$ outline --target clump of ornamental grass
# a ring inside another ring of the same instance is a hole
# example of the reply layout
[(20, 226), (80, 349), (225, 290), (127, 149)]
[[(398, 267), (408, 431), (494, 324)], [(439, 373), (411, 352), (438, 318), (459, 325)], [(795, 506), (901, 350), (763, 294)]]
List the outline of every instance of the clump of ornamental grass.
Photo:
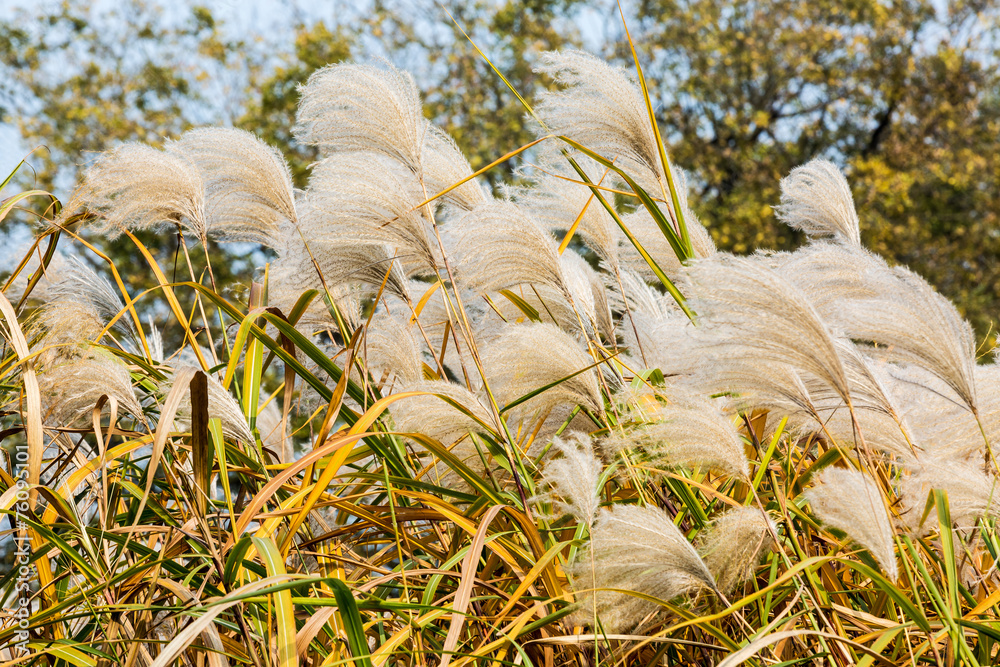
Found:
[[(302, 665), (475, 664), (721, 664), (752, 658), (763, 664), (996, 664), (996, 538), (1000, 376), (996, 363), (977, 363), (973, 331), (950, 302), (905, 267), (893, 267), (863, 247), (864, 212), (856, 211), (849, 182), (829, 160), (807, 161), (780, 182), (779, 218), (809, 238), (794, 252), (737, 257), (717, 250), (690, 207), (684, 173), (670, 162), (642, 77), (580, 52), (543, 53), (537, 68), (556, 82), (531, 110), (540, 141), (520, 185), (494, 192), (472, 170), (455, 141), (427, 118), (411, 74), (388, 63), (340, 63), (317, 70), (302, 88), (293, 135), (320, 152), (305, 191), (294, 190), (281, 150), (242, 130), (195, 128), (159, 149), (131, 142), (111, 149), (88, 166), (77, 189), (3, 285), (0, 435), (7, 450), (0, 487), (17, 560), (1, 580), (0, 658), (80, 664)], [(275, 254), (253, 277), (217, 285), (209, 241), (260, 244)], [(136, 244), (135, 232), (152, 233), (176, 251), (177, 267), (159, 266), (157, 247), (136, 246), (144, 266), (113, 266), (92, 242)], [(203, 245), (206, 267), (192, 261), (188, 246)], [(126, 288), (125, 272), (149, 278), (142, 287)]]

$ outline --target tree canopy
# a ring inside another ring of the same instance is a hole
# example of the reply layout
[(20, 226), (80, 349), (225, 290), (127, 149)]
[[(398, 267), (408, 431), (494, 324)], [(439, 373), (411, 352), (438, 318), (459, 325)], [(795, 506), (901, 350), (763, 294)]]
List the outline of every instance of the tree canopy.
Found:
[[(891, 260), (908, 264), (959, 305), (983, 336), (989, 336), (1000, 299), (1000, 101), (995, 48), (1000, 32), (996, 2), (955, 2), (942, 9), (929, 0), (764, 3), (727, 0), (643, 0), (622, 5), (673, 161), (688, 172), (692, 204), (723, 250), (789, 249), (800, 241), (773, 216), (781, 176), (815, 156), (829, 157), (849, 172), (866, 245)], [(287, 155), (298, 187), (305, 184), (313, 154), (289, 134), (300, 85), (321, 66), (350, 58), (383, 56), (412, 71), (427, 100), (427, 113), (456, 138), (475, 170), (529, 142), (531, 135), (524, 107), (477, 50), (481, 49), (527, 101), (554, 84), (532, 71), (540, 52), (583, 44), (634, 72), (633, 57), (616, 7), (568, 0), (477, 0), (414, 8), (410, 3), (380, 2), (335, 24), (293, 11), (288, 40), (271, 34), (233, 36), (213, 12), (199, 5), (168, 12), (152, 0), (128, 0), (110, 16), (79, 0), (58, 4), (22, 9), (0, 25), (0, 53), (7, 83), (0, 85), (2, 119), (17, 126), (27, 146), (46, 146), (30, 158), (38, 187), (68, 189), (87, 154), (130, 139), (162, 143), (195, 122), (238, 126), (253, 131)], [(488, 173), (492, 186), (517, 180), (517, 169), (531, 163), (530, 151)]]

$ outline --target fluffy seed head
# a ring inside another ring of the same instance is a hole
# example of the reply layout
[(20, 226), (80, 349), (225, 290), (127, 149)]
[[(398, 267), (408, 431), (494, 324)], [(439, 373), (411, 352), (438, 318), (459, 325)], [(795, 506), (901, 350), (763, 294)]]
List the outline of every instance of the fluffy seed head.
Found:
[(413, 272), (433, 274), (437, 267), (436, 248), (429, 240), (428, 225), (422, 210), (412, 210), (422, 199), (410, 177), (403, 175), (384, 159), (372, 154), (347, 154), (334, 156), (314, 165), (302, 216), (302, 229), (307, 238), (347, 244), (386, 245), (396, 250), (401, 261), (414, 266)]
[(313, 73), (302, 88), (294, 135), (301, 142), (319, 147), (327, 152), (377, 152), (399, 161), (415, 173), (421, 172), (421, 150), (427, 125), (422, 113), (419, 93), (411, 75), (387, 63), (378, 66), (369, 64), (341, 63), (327, 66)]
[(457, 267), (458, 279), (466, 288), (481, 292), (490, 292), (525, 284), (547, 285), (563, 292), (568, 298), (572, 298), (566, 286), (556, 245), (553, 238), (539, 226), (537, 222), (510, 201), (496, 200), (480, 206), (459, 221), (455, 229), (457, 240), (455, 248), (459, 261)]
[(580, 405), (596, 412), (603, 412), (603, 402), (594, 369), (582, 370), (593, 364), (593, 359), (584, 352), (573, 338), (552, 324), (542, 323), (507, 326), (483, 351), (483, 363), (494, 394), (500, 403), (508, 404), (535, 390), (560, 380), (566, 380), (532, 398), (520, 407), (543, 412), (561, 403)]
[(126, 143), (101, 155), (86, 171), (82, 182), (61, 215), (60, 220), (64, 220), (81, 211), (88, 211), (96, 215), (93, 225), (110, 239), (115, 239), (123, 230), (136, 231), (154, 229), (164, 225), (177, 224), (200, 240), (205, 238), (207, 230), (205, 216), (204, 185), (196, 168), (188, 161), (177, 155), (164, 152), (143, 144)]
[(665, 179), (657, 145), (644, 101), (636, 84), (624, 69), (613, 67), (593, 56), (580, 51), (545, 52), (540, 58), (536, 71), (552, 76), (564, 89), (543, 94), (535, 111), (553, 133), (567, 136), (606, 158), (615, 160), (645, 188), (655, 185), (657, 193)]
[(559, 511), (573, 515), (579, 522), (589, 525), (593, 523), (600, 505), (600, 490), (598, 483), (603, 467), (599, 459), (594, 456), (590, 438), (582, 435), (575, 435), (564, 439), (556, 438), (552, 447), (563, 455), (559, 458), (551, 460), (545, 465), (543, 480), (551, 489), (542, 499), (553, 501)]
[(673, 388), (668, 393), (671, 403), (659, 406), (648, 418), (649, 422), (622, 436), (613, 436), (605, 441), (605, 446), (613, 451), (638, 448), (649, 458), (650, 465), (660, 469), (678, 466), (715, 468), (745, 480), (749, 475), (749, 468), (742, 439), (733, 425), (732, 420), (721, 413), (716, 405), (710, 400)]
[(168, 151), (182, 156), (197, 167), (205, 186), (205, 211), (208, 234), (219, 241), (247, 241), (275, 247), (278, 243), (279, 226), (282, 221), (297, 221), (290, 170), (280, 153), (251, 133), (243, 130), (219, 127), (195, 129), (187, 132), (168, 146)]
[(826, 469), (818, 476), (816, 485), (806, 493), (816, 515), (826, 524), (845, 533), (862, 547), (869, 551), (890, 579), (896, 581), (898, 573), (894, 549), (894, 533), (890, 519), (884, 506), (878, 486), (870, 477), (859, 471), (831, 467)]
[(752, 577), (757, 565), (773, 544), (774, 523), (758, 509), (748, 507), (729, 510), (716, 519), (698, 538), (697, 548), (708, 569), (712, 572), (720, 591), (728, 593), (741, 583)]
[(849, 244), (860, 246), (859, 222), (850, 188), (842, 173), (832, 162), (822, 159), (816, 159), (797, 167), (781, 181), (781, 205), (775, 208), (778, 218), (790, 226), (802, 230), (812, 238), (831, 237)]
[[(654, 507), (641, 507), (633, 505), (615, 505), (609, 510), (601, 511), (592, 531), (591, 542), (572, 569), (579, 589), (616, 589), (640, 593), (665, 601), (681, 596), (706, 590), (716, 590), (714, 578), (695, 549), (662, 509)], [(616, 591), (598, 590), (589, 595), (584, 610), (579, 616), (581, 623), (591, 619), (595, 605), (598, 617), (608, 632), (615, 633), (632, 627), (660, 607), (653, 602)]]

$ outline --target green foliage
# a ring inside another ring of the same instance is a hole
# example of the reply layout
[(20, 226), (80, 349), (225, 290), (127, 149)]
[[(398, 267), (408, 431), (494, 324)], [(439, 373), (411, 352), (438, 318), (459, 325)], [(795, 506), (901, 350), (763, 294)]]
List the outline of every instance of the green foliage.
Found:
[(816, 156), (828, 156), (848, 168), (857, 202), (871, 204), (861, 221), (862, 238), (876, 252), (913, 268), (959, 304), (982, 336), (987, 333), (1000, 305), (998, 273), (1000, 245), (994, 232), (1000, 201), (997, 155), (1000, 148), (1000, 108), (996, 94), (1000, 81), (989, 50), (1000, 33), (996, 3), (951, 3), (939, 13), (930, 0), (899, 0), (886, 3), (848, 2), (737, 3), (726, 0), (661, 0), (640, 3), (639, 46), (652, 64), (645, 68), (660, 102), (660, 118), (677, 163), (692, 172), (698, 193), (692, 201), (720, 247), (743, 253), (759, 248), (790, 249), (801, 240), (777, 222), (770, 209), (778, 200), (777, 181), (792, 168)]

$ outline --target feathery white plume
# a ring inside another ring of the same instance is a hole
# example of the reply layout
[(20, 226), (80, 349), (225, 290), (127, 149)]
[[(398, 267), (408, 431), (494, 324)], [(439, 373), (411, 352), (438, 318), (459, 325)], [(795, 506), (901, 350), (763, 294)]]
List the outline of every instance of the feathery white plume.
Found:
[(613, 451), (634, 448), (640, 448), (649, 459), (651, 465), (658, 468), (679, 466), (716, 468), (730, 475), (745, 479), (749, 477), (749, 468), (742, 439), (730, 419), (721, 413), (712, 401), (672, 387), (666, 391), (671, 403), (659, 406), (648, 418), (649, 422), (623, 435), (609, 437), (604, 446)]
[[(444, 191), (473, 173), (465, 157), (449, 135), (435, 126), (428, 124), (423, 147), (422, 162), (424, 183), (430, 197)], [(442, 201), (453, 206), (460, 211), (468, 211), (487, 201), (488, 197), (478, 182), (473, 179), (441, 196)]]
[(423, 391), (424, 395), (401, 398), (391, 405), (390, 411), (398, 431), (424, 434), (445, 444), (450, 444), (469, 433), (481, 432), (484, 428), (481, 422), (492, 425), (493, 419), (487, 407), (471, 392), (463, 386), (445, 381), (421, 381), (406, 386), (397, 393)]
[(427, 125), (422, 113), (420, 98), (416, 85), (408, 73), (387, 63), (381, 67), (367, 64), (341, 63), (325, 67), (313, 73), (302, 88), (294, 135), (302, 143), (318, 146), (328, 152), (378, 152), (399, 161), (415, 173), (420, 173), (422, 147)]
[[(311, 239), (308, 248), (294, 229), (284, 230), (284, 245), (279, 251), (279, 257), (271, 267), (269, 291), (272, 303), (289, 308), (304, 291), (315, 288), (325, 297), (324, 281), (334, 299), (343, 298), (352, 291), (350, 283), (363, 283), (366, 287), (364, 294), (376, 292), (385, 281), (385, 293), (397, 296), (405, 303), (409, 302), (408, 284), (399, 259), (394, 259), (383, 244), (363, 244)], [(315, 302), (314, 310), (326, 310), (320, 297)], [(323, 280), (317, 272), (317, 264)]]
[(976, 409), (975, 374), (975, 337), (971, 327), (960, 315), (954, 305), (919, 276), (903, 267), (896, 267), (885, 274), (881, 292), (878, 297), (840, 302), (838, 315), (832, 321), (853, 339), (873, 342), (885, 347), (884, 353), (895, 359), (907, 361), (922, 366), (942, 380), (971, 411)]
[[(577, 588), (596, 589), (616, 589), (636, 592), (666, 601), (690, 593), (717, 589), (712, 575), (693, 547), (664, 511), (658, 508), (629, 505), (615, 505), (609, 510), (600, 512), (592, 531), (590, 545), (581, 554), (572, 571), (578, 582)], [(599, 590), (591, 594), (579, 620), (584, 621), (592, 615), (595, 603), (598, 617), (607, 632), (614, 633), (633, 627), (645, 617), (659, 609), (657, 604), (638, 597), (613, 591)]]
[(141, 421), (145, 420), (142, 408), (135, 395), (129, 370), (124, 364), (107, 352), (99, 348), (90, 347), (79, 357), (58, 360), (46, 367), (37, 377), (43, 405), (42, 410), (46, 423), (60, 427), (81, 423), (89, 424), (91, 412), (102, 395), (114, 397), (118, 403), (119, 414), (127, 413)]
[(509, 201), (496, 200), (480, 206), (462, 218), (455, 227), (457, 238), (455, 249), (460, 259), (456, 268), (458, 281), (465, 287), (480, 292), (490, 292), (525, 284), (547, 285), (563, 292), (568, 298), (572, 298), (566, 286), (556, 245), (551, 235), (541, 229), (535, 220)]
[(646, 189), (655, 185), (657, 189), (649, 194), (656, 196), (666, 185), (656, 140), (645, 103), (638, 88), (628, 73), (584, 52), (568, 50), (542, 53), (535, 71), (552, 76), (564, 88), (556, 92), (543, 93), (535, 110), (553, 134), (567, 136), (607, 159), (614, 160)]
[(696, 546), (707, 567), (714, 576), (720, 591), (728, 593), (741, 583), (752, 577), (756, 567), (774, 542), (772, 534), (777, 530), (774, 524), (760, 509), (747, 507), (729, 510), (714, 520), (698, 537)]
[[(506, 481), (508, 476), (504, 468), (493, 463), (488, 452), (482, 451), (469, 435), (486, 431), (487, 426), (494, 424), (494, 420), (487, 406), (474, 394), (461, 385), (445, 381), (421, 381), (402, 388), (400, 392), (422, 392), (424, 395), (403, 397), (392, 404), (390, 411), (398, 431), (405, 433), (418, 433), (435, 440), (448, 447), (451, 454), (482, 479), (490, 477), (501, 482)], [(452, 488), (468, 491), (469, 485), (458, 474), (436, 459), (418, 441), (418, 451), (432, 459), (426, 474), (436, 483)]]
[(702, 324), (698, 333), (704, 332), (706, 344), (721, 353), (717, 358), (756, 359), (784, 364), (813, 375), (830, 386), (845, 402), (849, 401), (849, 386), (833, 335), (803, 292), (759, 261), (719, 254), (711, 259), (695, 262), (686, 273), (691, 282), (690, 301)]
[(153, 229), (168, 224), (179, 224), (181, 228), (194, 234), (198, 240), (205, 240), (207, 229), (205, 220), (204, 185), (196, 168), (188, 161), (176, 155), (164, 152), (143, 144), (127, 143), (102, 154), (86, 171), (82, 182), (62, 213), (59, 220), (65, 220), (77, 213), (85, 210), (97, 215), (93, 225), (110, 239), (114, 239), (125, 230), (136, 231)]
[[(31, 244), (25, 244), (13, 253), (12, 257), (22, 257), (31, 251), (31, 257), (16, 278), (12, 281), (5, 294), (12, 304), (16, 304), (22, 298), (30, 280), (36, 271), (41, 268), (42, 251)], [(52, 256), (48, 265), (43, 270), (42, 275), (36, 283), (29, 296), (30, 298), (44, 303), (51, 300), (50, 288), (59, 281), (67, 261), (66, 256), (58, 250)]]
[(550, 491), (539, 499), (552, 501), (560, 512), (573, 515), (578, 521), (592, 526), (600, 505), (600, 490), (598, 483), (603, 467), (600, 460), (594, 456), (591, 440), (588, 436), (577, 435), (553, 440), (553, 447), (563, 456), (550, 460), (545, 466), (543, 476), (544, 483), (550, 487)]
[(832, 237), (860, 247), (859, 222), (850, 188), (842, 173), (832, 162), (822, 159), (815, 159), (798, 167), (781, 181), (781, 205), (774, 208), (778, 218), (791, 227), (802, 230), (811, 238)]
[(873, 353), (922, 366), (944, 381), (970, 410), (975, 410), (975, 339), (971, 328), (951, 303), (919, 276), (902, 267), (891, 268), (879, 257), (862, 249), (823, 243), (782, 257), (780, 272), (804, 291), (825, 321), (849, 338), (880, 345)]
[(437, 266), (437, 247), (432, 245), (428, 233), (428, 223), (421, 209), (413, 210), (423, 197), (415, 191), (413, 183), (407, 183), (396, 170), (377, 156), (357, 153), (338, 155), (314, 164), (302, 215), (302, 228), (307, 238), (357, 244), (384, 244), (397, 248), (401, 261), (416, 265), (416, 272), (434, 274)]
[[(587, 187), (563, 179), (576, 178), (575, 174), (571, 176), (557, 167), (554, 174), (541, 174), (531, 186), (517, 191), (518, 201), (534, 214), (538, 221), (551, 230), (566, 233), (576, 223), (575, 237), (592, 249), (600, 258), (611, 266), (617, 266), (618, 244), (621, 233), (613, 219)], [(599, 176), (588, 174), (594, 184), (600, 181)]]
[[(56, 302), (72, 303), (85, 305), (101, 323), (102, 327), (125, 310), (125, 306), (118, 291), (106, 279), (99, 275), (80, 258), (75, 256), (70, 256), (65, 258), (57, 280), (52, 283), (49, 290), (50, 306)], [(131, 318), (127, 313), (118, 318), (114, 328), (126, 336), (126, 343), (132, 346), (130, 351), (136, 351), (138, 347), (138, 335)], [(54, 326), (49, 326), (49, 331), (53, 330)]]
[(807, 293), (817, 310), (826, 318), (836, 317), (838, 304), (845, 301), (877, 297), (884, 289), (885, 276), (889, 269), (885, 261), (877, 255), (861, 247), (827, 242), (814, 242), (791, 253), (771, 255), (780, 273)]
[(869, 476), (859, 471), (829, 467), (817, 476), (817, 484), (807, 492), (807, 497), (815, 513), (823, 522), (847, 535), (870, 553), (893, 582), (898, 578), (898, 572), (894, 548), (894, 533), (891, 522), (883, 503), (879, 487)]
[[(904, 479), (903, 490), (903, 514), (911, 530), (922, 533), (924, 526), (920, 524), (929, 494), (934, 489), (947, 491), (950, 514), (953, 521), (960, 526), (971, 526), (980, 518), (1000, 518), (1000, 478), (992, 474), (983, 473), (982, 466), (968, 461), (923, 457), (911, 467), (912, 474)], [(936, 522), (932, 512), (930, 521)]]
[(366, 360), (368, 370), (377, 382), (382, 375), (394, 376), (401, 382), (407, 384), (415, 383), (423, 379), (422, 362), (414, 335), (414, 326), (406, 324), (393, 315), (381, 311), (372, 318), (366, 334), (362, 354)]
[[(81, 422), (89, 423), (90, 412), (103, 394), (113, 398), (119, 403), (119, 411), (144, 420), (142, 408), (135, 395), (129, 370), (119, 359), (95, 345), (109, 318), (124, 309), (115, 291), (92, 270), (77, 259), (67, 261), (58, 281), (50, 287), (52, 300), (37, 311), (29, 328), (29, 336), (36, 339), (33, 349), (39, 352), (40, 373), (38, 378), (44, 417), (48, 423), (59, 426)], [(134, 349), (134, 328), (121, 327), (129, 338), (127, 347)]]
[(534, 397), (521, 406), (525, 409), (544, 411), (561, 403), (578, 404), (595, 412), (603, 412), (603, 403), (595, 369), (582, 370), (593, 364), (593, 359), (582, 350), (573, 338), (552, 324), (542, 323), (504, 326), (499, 336), (484, 347), (483, 362), (494, 395), (501, 404), (508, 404), (535, 390), (560, 380), (564, 381)]
[(231, 128), (201, 128), (185, 132), (180, 139), (168, 145), (168, 151), (182, 155), (198, 168), (205, 186), (205, 211), (208, 234), (219, 241), (246, 241), (275, 247), (280, 223), (284, 220), (296, 222), (293, 187), (290, 172), (284, 159), (278, 151), (247, 131)]

